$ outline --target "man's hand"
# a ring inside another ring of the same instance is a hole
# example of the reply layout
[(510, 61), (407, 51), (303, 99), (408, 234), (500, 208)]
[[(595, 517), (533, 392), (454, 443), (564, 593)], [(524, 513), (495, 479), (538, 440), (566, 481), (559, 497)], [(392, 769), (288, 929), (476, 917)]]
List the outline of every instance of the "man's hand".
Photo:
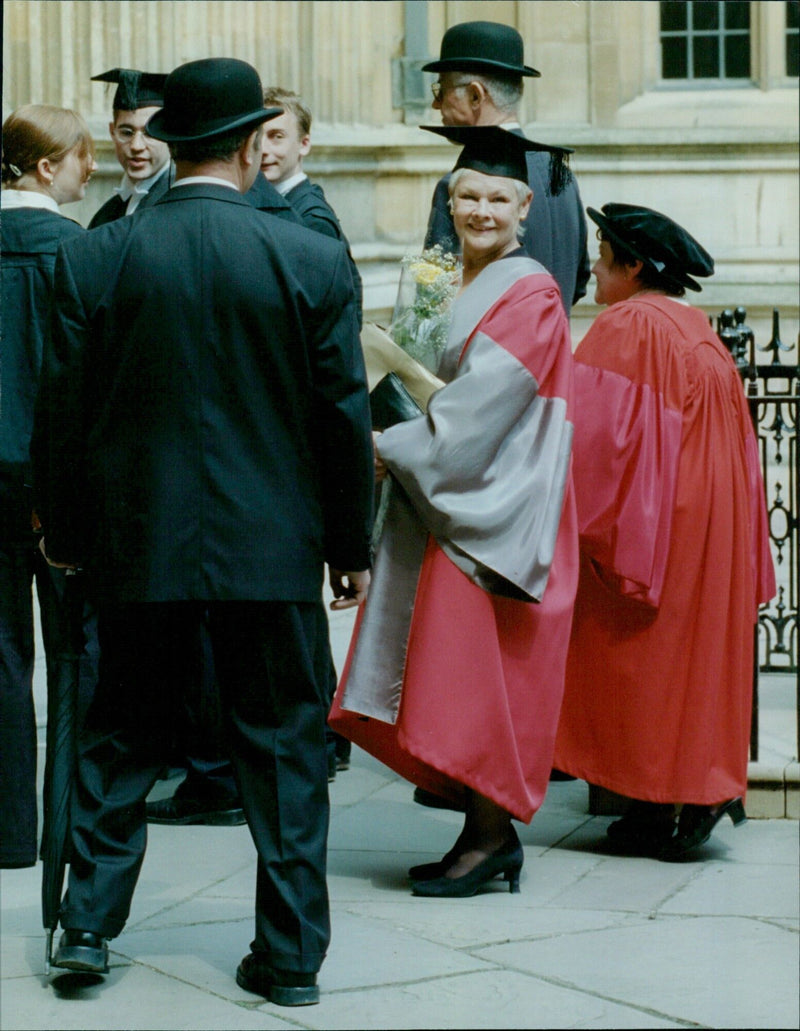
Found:
[(49, 565), (54, 568), (65, 569), (76, 569), (80, 568), (76, 564), (62, 563), (56, 562), (50, 559), (47, 555), (45, 547), (45, 539), (43, 536), (39, 541), (39, 550)]
[(331, 610), (341, 610), (362, 604), (366, 598), (370, 581), (370, 570), (356, 571), (341, 571), (329, 568), (329, 583), (335, 598), (330, 605)]

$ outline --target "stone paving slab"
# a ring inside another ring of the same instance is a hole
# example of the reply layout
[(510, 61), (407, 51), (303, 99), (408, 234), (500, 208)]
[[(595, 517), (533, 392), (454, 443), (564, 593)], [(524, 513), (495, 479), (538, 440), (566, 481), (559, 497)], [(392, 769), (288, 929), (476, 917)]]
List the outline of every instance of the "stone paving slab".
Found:
[(120, 963), (113, 957), (110, 972), (105, 979), (65, 972), (46, 986), (42, 977), (3, 978), (0, 1008), (0, 1026), (6, 1031), (56, 1031), (101, 1031), (107, 1029), (135, 1028), (139, 1031), (212, 1031), (232, 1028), (283, 1031), (295, 1025), (275, 1011), (270, 1012), (253, 1006), (251, 995), (240, 1005), (232, 1006), (228, 999), (219, 997), (204, 987), (162, 973), (148, 965)]
[(334, 782), (329, 884), (332, 902), (333, 942), (320, 978), (323, 999), (318, 1007), (284, 1010), (237, 988), (233, 973), (252, 936), (255, 855), (247, 828), (154, 828), (128, 927), (112, 944), (112, 971), (103, 986), (59, 980), (48, 985), (42, 973), (44, 941), (39, 925), (39, 869), (2, 872), (0, 1028), (206, 1029), (289, 1028), (475, 1028), (796, 1027), (798, 987), (797, 825), (786, 821), (753, 821), (738, 830), (719, 828), (708, 861), (674, 865), (604, 853), (606, 817), (587, 817), (585, 784), (555, 783), (532, 827), (518, 828), (526, 856), (520, 895), (510, 895), (499, 880), (471, 900), (431, 900), (412, 897), (406, 877), (407, 866), (449, 847), (461, 823), (457, 814), (414, 806), (410, 787), (356, 751), (352, 769)]
[(797, 986), (799, 953), (797, 937), (790, 932), (757, 919), (732, 918), (722, 921), (704, 917), (685, 918), (661, 916), (629, 926), (558, 936), (548, 941), (516, 942), (480, 950), (478, 954), (503, 966), (558, 980), (561, 985), (614, 998), (617, 1002), (635, 1004), (647, 998), (648, 1008), (678, 1021), (718, 1028), (797, 1028), (800, 1017)]
[(661, 907), (661, 912), (729, 916), (736, 915), (778, 920), (797, 915), (798, 870), (795, 866), (779, 864), (731, 864), (707, 863), (699, 866), (695, 864), (695, 875)]
[[(458, 814), (415, 806), (411, 786), (356, 748), (351, 769), (333, 782), (329, 864), (333, 941), (320, 977), (321, 1005), (284, 1010), (238, 988), (233, 974), (252, 937), (256, 858), (248, 828), (153, 827), (127, 930), (111, 944), (111, 973), (102, 986), (71, 974), (48, 980), (43, 975), (44, 934), (40, 929), (40, 868), (0, 872), (0, 1030), (18, 1031), (247, 1029), (546, 1028), (798, 1027), (800, 908), (798, 901), (798, 824), (787, 820), (753, 819), (738, 830), (723, 820), (701, 853), (702, 861), (675, 865), (610, 854), (606, 837), (609, 818), (588, 815), (588, 786), (579, 782), (554, 782), (531, 827), (517, 826), (525, 856), (520, 895), (510, 895), (499, 880), (471, 900), (431, 900), (412, 897), (406, 874), (409, 865), (438, 857), (450, 847), (462, 824)], [(335, 654), (340, 662), (349, 636), (349, 616), (332, 618)], [(175, 784), (160, 782), (155, 794), (170, 794)], [(768, 738), (782, 725), (771, 720)]]
[(638, 1008), (613, 1002), (595, 994), (576, 992), (551, 984), (546, 980), (503, 969), (466, 976), (434, 979), (405, 985), (359, 992), (357, 997), (338, 992), (327, 996), (314, 1013), (304, 1017), (303, 1026), (326, 1031), (360, 1028), (405, 1029), (468, 1029), (610, 1028), (621, 1029), (686, 1027)]

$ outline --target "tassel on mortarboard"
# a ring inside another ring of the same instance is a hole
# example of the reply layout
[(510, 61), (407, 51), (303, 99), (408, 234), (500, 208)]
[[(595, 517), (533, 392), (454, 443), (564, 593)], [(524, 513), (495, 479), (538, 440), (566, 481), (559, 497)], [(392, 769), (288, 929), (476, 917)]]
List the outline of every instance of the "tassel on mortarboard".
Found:
[(117, 68), (92, 77), (92, 81), (98, 81), (117, 84), (112, 104), (113, 110), (136, 110), (143, 107), (162, 107), (164, 102), (163, 97), (164, 84), (167, 78), (166, 74), (145, 72), (135, 69)]
[(571, 174), (568, 163), (570, 149), (538, 142), (496, 126), (420, 126), (428, 131), (436, 133), (463, 147), (456, 163), (456, 168), (470, 168), (486, 174), (514, 178), (528, 184), (527, 155), (532, 152), (545, 152), (550, 155), (549, 170), (549, 187), (551, 194), (558, 195), (570, 180)]

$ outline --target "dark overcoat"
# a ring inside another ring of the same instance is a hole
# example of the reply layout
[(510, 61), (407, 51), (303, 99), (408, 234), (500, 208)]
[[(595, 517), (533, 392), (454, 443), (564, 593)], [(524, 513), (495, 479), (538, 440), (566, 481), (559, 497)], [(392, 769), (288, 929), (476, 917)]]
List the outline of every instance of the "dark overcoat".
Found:
[(307, 178), (289, 190), (285, 196), (304, 224), (309, 228), (343, 242), (347, 248), (350, 268), (356, 293), (359, 325), (362, 321), (363, 289), (360, 274), (350, 251), (350, 247), (337, 216), (327, 200), (321, 187)]
[[(99, 208), (89, 223), (88, 228), (94, 229), (125, 216), (128, 202), (115, 193)], [(138, 211), (154, 204), (164, 196), (168, 189), (172, 180), (169, 169), (156, 181), (148, 192), (142, 198), (136, 210)]]
[(39, 208), (4, 209), (0, 223), (2, 234), (2, 265), (0, 271), (2, 286), (2, 326), (0, 360), (0, 527), (4, 541), (25, 540), (30, 536), (32, 499), (25, 487), (30, 484), (30, 446), (44, 345), (49, 329), (51, 295), (57, 250), (62, 241), (86, 234), (82, 226), (56, 212)]
[(255, 209), (241, 195), (221, 184), (179, 185), (134, 218), (118, 220), (61, 249), (57, 264), (53, 347), (47, 369), (49, 389), (47, 470), (43, 508), (47, 547), (51, 559), (88, 562), (103, 597), (120, 602), (191, 600), (319, 601), (323, 560), (339, 570), (368, 569), (372, 459), (367, 391), (345, 247)]

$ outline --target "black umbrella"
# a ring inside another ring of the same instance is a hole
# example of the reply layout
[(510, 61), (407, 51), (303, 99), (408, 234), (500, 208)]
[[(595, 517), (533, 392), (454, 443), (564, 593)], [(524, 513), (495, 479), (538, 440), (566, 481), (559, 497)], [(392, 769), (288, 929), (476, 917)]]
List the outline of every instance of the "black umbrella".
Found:
[(83, 619), (84, 597), (83, 577), (74, 570), (50, 570), (61, 595), (61, 629), (58, 653), (51, 661), (48, 656), (46, 747), (43, 797), (42, 874), (42, 914), (46, 937), (45, 974), (50, 972), (53, 936), (58, 924), (65, 868), (68, 861), (70, 822), (70, 798), (76, 761), (76, 728), (81, 656), (84, 645)]

